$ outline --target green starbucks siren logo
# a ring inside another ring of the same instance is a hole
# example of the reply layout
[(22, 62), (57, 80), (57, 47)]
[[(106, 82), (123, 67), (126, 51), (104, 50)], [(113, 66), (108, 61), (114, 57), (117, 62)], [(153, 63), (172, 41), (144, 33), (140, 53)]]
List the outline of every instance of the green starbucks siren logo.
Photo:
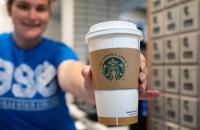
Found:
[(125, 70), (125, 64), (127, 63), (125, 59), (123, 57), (116, 54), (112, 54), (110, 55), (106, 55), (108, 56), (104, 57), (104, 59), (101, 65), (102, 65), (102, 70), (104, 75), (107, 79), (111, 81), (115, 79), (115, 80), (119, 80), (120, 79), (124, 76)]

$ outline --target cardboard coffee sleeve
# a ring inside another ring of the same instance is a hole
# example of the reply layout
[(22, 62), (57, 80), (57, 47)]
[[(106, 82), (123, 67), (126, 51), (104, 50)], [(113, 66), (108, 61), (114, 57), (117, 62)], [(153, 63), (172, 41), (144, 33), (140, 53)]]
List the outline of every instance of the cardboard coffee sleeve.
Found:
[(90, 53), (92, 72), (94, 77), (95, 89), (98, 90), (105, 90), (124, 89), (134, 88), (137, 89), (138, 87), (138, 82), (139, 72), (140, 62), (139, 55), (140, 53), (138, 49), (130, 48), (108, 48), (110, 49), (105, 49), (94, 51)]

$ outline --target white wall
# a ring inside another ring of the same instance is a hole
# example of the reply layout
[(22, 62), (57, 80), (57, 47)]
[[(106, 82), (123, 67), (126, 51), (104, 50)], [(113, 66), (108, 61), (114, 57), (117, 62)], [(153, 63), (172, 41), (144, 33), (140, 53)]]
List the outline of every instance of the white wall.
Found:
[(0, 0), (1, 1), (0, 4), (0, 33), (5, 32), (9, 32), (13, 30), (13, 27), (11, 19), (8, 15), (7, 11), (6, 6), (5, 0)]
[(74, 0), (61, 0), (61, 28), (62, 26), (61, 31), (61, 38), (63, 42), (68, 44), (69, 46), (73, 47), (74, 39)]

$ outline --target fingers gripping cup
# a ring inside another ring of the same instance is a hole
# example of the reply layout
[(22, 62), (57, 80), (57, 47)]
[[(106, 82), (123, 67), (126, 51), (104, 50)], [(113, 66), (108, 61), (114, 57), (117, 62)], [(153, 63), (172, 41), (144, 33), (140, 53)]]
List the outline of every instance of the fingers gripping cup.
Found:
[(140, 65), (140, 61), (139, 57), (140, 53), (140, 42), (142, 38), (142, 33), (137, 28), (135, 24), (129, 22), (123, 21), (110, 21), (97, 24), (92, 26), (87, 34), (85, 39), (88, 44), (90, 55), (90, 59), (92, 70), (93, 78), (95, 86), (95, 97), (97, 110), (98, 120), (101, 123), (108, 125), (126, 125), (136, 123), (138, 120), (138, 81)]

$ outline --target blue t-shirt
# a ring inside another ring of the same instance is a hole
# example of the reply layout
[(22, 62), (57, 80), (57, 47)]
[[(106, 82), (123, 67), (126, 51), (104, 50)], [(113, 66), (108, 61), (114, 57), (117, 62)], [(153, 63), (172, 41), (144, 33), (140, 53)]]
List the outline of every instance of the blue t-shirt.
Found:
[(0, 130), (75, 130), (74, 123), (69, 114), (66, 104), (65, 100), (64, 93), (61, 89), (58, 84), (57, 75), (57, 69), (60, 63), (65, 60), (70, 59), (78, 60), (76, 54), (68, 47), (62, 43), (43, 38), (39, 44), (34, 47), (30, 49), (23, 49), (16, 45), (16, 44), (12, 38), (13, 33), (6, 33), (0, 35)]

